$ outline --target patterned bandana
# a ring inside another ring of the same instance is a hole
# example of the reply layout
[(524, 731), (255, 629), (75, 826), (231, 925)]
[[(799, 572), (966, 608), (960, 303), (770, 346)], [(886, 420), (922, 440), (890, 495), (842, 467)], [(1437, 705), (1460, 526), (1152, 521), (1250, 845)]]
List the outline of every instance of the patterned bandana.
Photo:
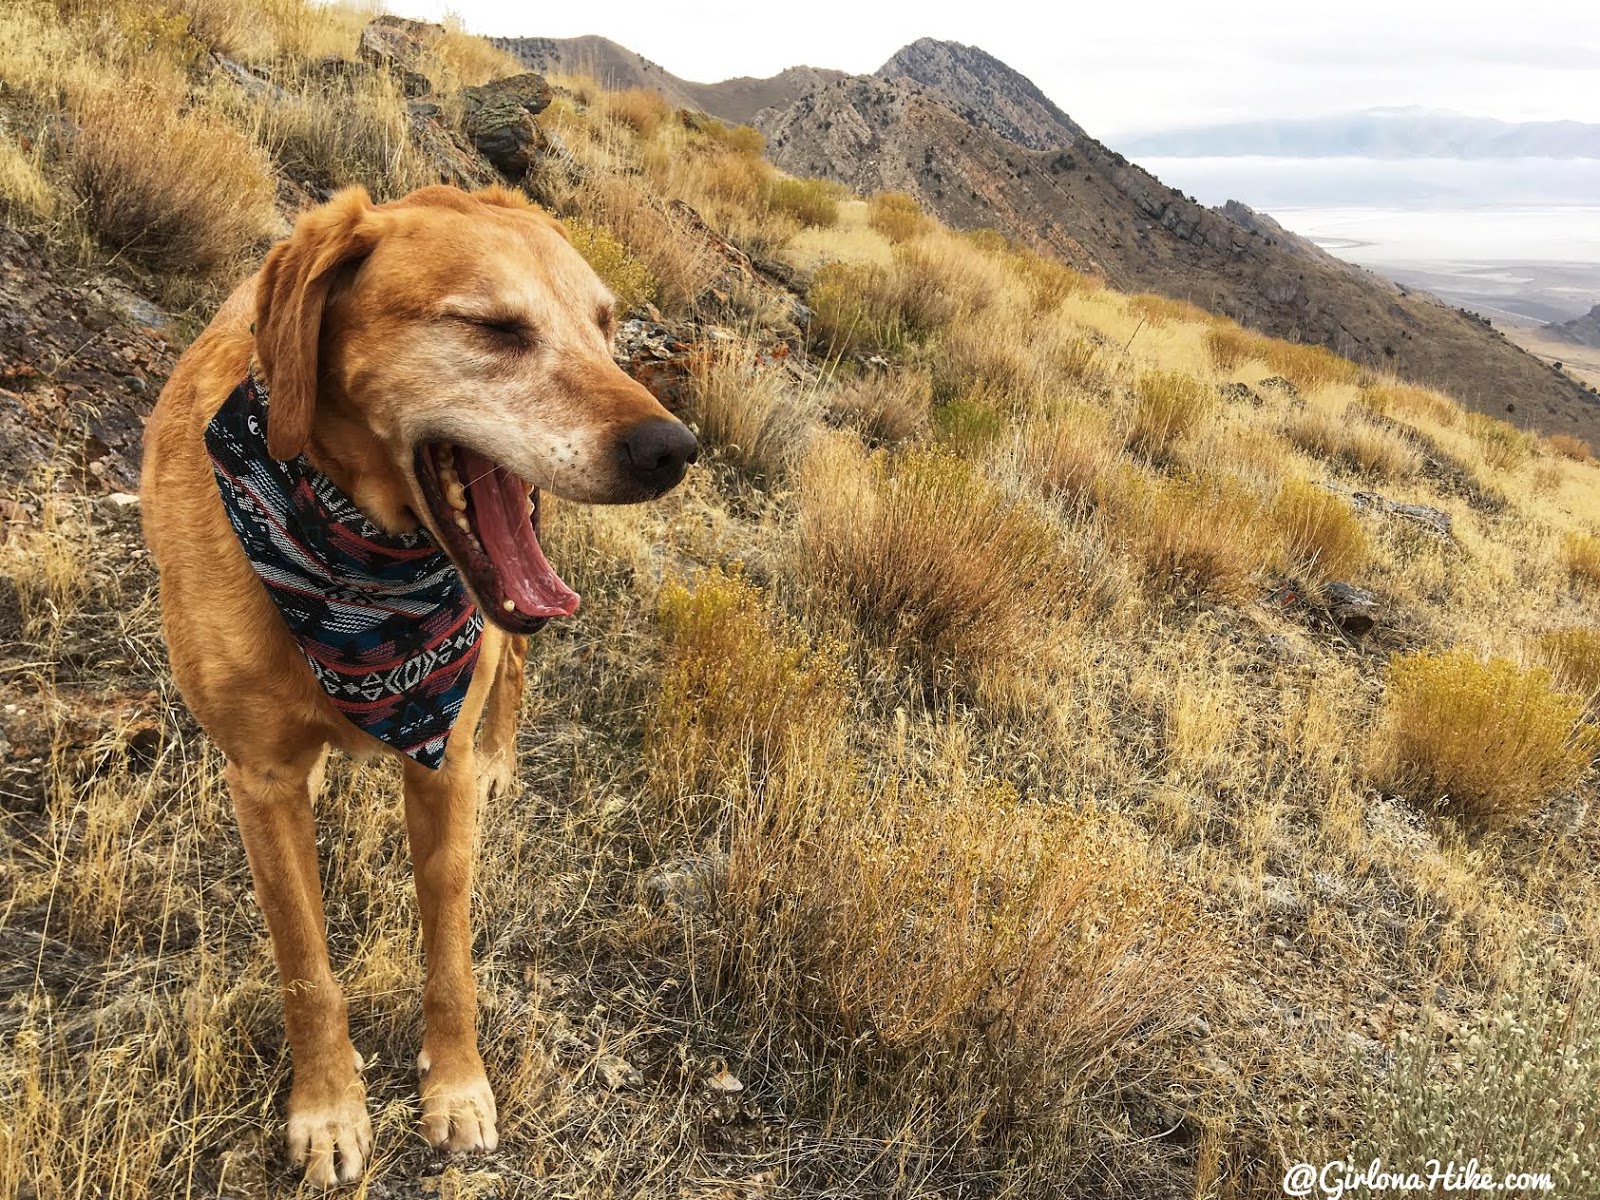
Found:
[(429, 768), (438, 769), (478, 658), (482, 620), (451, 561), (425, 530), (395, 535), (379, 529), (302, 455), (286, 463), (273, 459), (266, 448), (268, 390), (250, 374), (231, 394), (206, 429), (206, 443), (226, 513), (249, 560), (334, 706), (353, 724)]

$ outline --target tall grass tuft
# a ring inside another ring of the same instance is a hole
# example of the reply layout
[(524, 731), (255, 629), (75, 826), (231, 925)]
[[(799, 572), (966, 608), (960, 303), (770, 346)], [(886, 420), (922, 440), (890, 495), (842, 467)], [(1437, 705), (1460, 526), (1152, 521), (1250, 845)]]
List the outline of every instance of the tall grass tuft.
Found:
[(1133, 414), (1126, 441), (1129, 449), (1153, 461), (1165, 461), (1179, 440), (1199, 427), (1216, 409), (1215, 397), (1200, 380), (1184, 372), (1159, 370), (1143, 372), (1136, 381)]
[(1032, 507), (1009, 496), (970, 464), (940, 451), (912, 450), (892, 459), (879, 456), (868, 463), (847, 447), (827, 445), (811, 456), (801, 474), (802, 568), (819, 600), (848, 616), (869, 639), (932, 668), (951, 663), (962, 673), (976, 673), (1039, 648), (1042, 633), (1080, 604), (1089, 588), (1082, 565), (1065, 550), (1059, 531)]
[(691, 412), (701, 438), (722, 458), (757, 480), (773, 480), (783, 475), (802, 453), (815, 427), (820, 407), (814, 389), (799, 387), (781, 365), (765, 361), (759, 346), (736, 339), (720, 342), (695, 360), (691, 377)]
[(124, 91), (87, 93), (70, 107), (75, 129), (68, 154), (68, 167), (89, 224), (103, 245), (161, 271), (207, 275), (228, 267), (265, 238), (273, 212), (274, 188), (268, 164), (245, 136), (209, 112), (175, 112), (170, 97), (137, 87)]

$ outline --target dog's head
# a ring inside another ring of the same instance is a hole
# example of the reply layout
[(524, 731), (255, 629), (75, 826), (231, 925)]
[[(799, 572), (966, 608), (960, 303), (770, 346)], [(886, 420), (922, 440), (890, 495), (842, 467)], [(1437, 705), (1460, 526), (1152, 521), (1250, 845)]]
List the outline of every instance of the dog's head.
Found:
[(578, 599), (547, 564), (537, 541), (538, 489), (587, 503), (626, 503), (656, 498), (677, 484), (698, 450), (694, 436), (611, 358), (614, 298), (569, 242), (560, 224), (513, 192), (432, 187), (377, 207), (361, 189), (350, 189), (300, 218), (292, 236), (269, 253), (257, 287), (256, 354), (270, 394), (268, 449), (279, 460), (295, 457), (317, 436), (358, 445), (367, 470), (385, 471), (457, 565), (486, 615), (514, 633), (576, 609)]

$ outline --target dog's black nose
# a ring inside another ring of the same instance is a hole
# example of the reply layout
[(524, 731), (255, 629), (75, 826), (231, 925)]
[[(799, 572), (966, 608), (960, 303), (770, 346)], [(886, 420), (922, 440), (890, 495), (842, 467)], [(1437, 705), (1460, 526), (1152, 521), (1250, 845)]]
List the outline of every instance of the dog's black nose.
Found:
[(695, 462), (698, 454), (698, 441), (688, 428), (676, 419), (653, 418), (636, 425), (623, 439), (621, 451), (624, 466), (639, 483), (656, 492), (664, 492), (679, 482), (689, 464)]

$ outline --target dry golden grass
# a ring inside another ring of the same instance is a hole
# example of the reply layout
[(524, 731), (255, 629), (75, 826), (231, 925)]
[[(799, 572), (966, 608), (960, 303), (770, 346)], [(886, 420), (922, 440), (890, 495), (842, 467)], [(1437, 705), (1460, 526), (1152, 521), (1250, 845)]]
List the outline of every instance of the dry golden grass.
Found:
[(673, 114), (672, 108), (658, 92), (649, 88), (633, 88), (624, 90), (601, 92), (597, 98), (597, 108), (600, 113), (620, 123), (642, 138), (650, 139)]
[(1235, 325), (1217, 325), (1207, 330), (1206, 341), (1213, 362), (1220, 371), (1231, 373), (1251, 360), (1265, 357), (1261, 344), (1264, 339)]
[(802, 226), (829, 227), (836, 223), (839, 216), (839, 202), (848, 193), (841, 185), (825, 179), (806, 179), (775, 175), (767, 184), (765, 190), (765, 201), (768, 208), (781, 217), (791, 217)]
[(1358, 474), (1378, 479), (1404, 479), (1415, 474), (1420, 464), (1419, 454), (1396, 434), (1362, 419), (1358, 406), (1347, 407), (1341, 415), (1321, 406), (1308, 407), (1292, 414), (1284, 424), (1284, 436), (1302, 450), (1329, 463), (1342, 466)]
[(1266, 362), (1275, 374), (1287, 379), (1303, 392), (1334, 384), (1354, 384), (1361, 372), (1353, 363), (1320, 346), (1279, 341), (1272, 339), (1260, 339), (1259, 345)]
[(1127, 436), (1127, 448), (1154, 461), (1165, 461), (1178, 441), (1205, 423), (1216, 412), (1217, 404), (1214, 394), (1202, 380), (1180, 371), (1146, 371), (1136, 380), (1133, 412)]
[(1534, 454), (1537, 444), (1531, 436), (1504, 421), (1481, 414), (1473, 413), (1466, 416), (1465, 425), (1466, 432), (1477, 443), (1485, 465), (1496, 471), (1510, 471), (1522, 465)]
[(804, 451), (820, 412), (815, 390), (802, 387), (780, 362), (770, 361), (760, 346), (732, 339), (718, 342), (696, 359), (691, 379), (691, 418), (700, 437), (721, 458), (754, 478), (772, 480), (784, 475)]
[(1092, 501), (1096, 484), (1118, 464), (1119, 453), (1109, 429), (1109, 423), (1103, 411), (1084, 405), (1078, 405), (1051, 415), (1049, 419), (1037, 421), (1019, 430), (1016, 450), (1018, 465), (1024, 476), (1033, 480), (1046, 496), (1073, 506), (1083, 506)]
[[(684, 409), (728, 470), (697, 471), (661, 503), (623, 510), (550, 505), (546, 549), (586, 598), (582, 616), (534, 641), (519, 792), (489, 803), (475, 889), (485, 1053), (502, 1112), (502, 1150), (490, 1161), (434, 1159), (413, 1135), (418, 938), (394, 771), (336, 764), (318, 809), (332, 943), (368, 1071), (379, 1141), (371, 1194), (750, 1195), (1243, 1196), (1273, 1193), (1290, 1128), (1341, 1152), (1364, 1087), (1387, 1089), (1409, 1113), (1451, 1081), (1459, 1044), (1419, 1068), (1396, 1038), (1449, 1012), (1498, 1030), (1497, 983), (1524, 944), (1582, 972), (1600, 945), (1590, 719), (1599, 643), (1566, 581), (1599, 583), (1600, 476), (1464, 414), (1449, 398), (1240, 330), (1161, 298), (1130, 300), (988, 231), (956, 236), (928, 218), (884, 221), (885, 200), (839, 199), (834, 223), (804, 226), (752, 130), (679, 114), (622, 118), (599, 85), (575, 80), (540, 120), (571, 150), (571, 177), (541, 178), (602, 271), (688, 315), (723, 271), (679, 199), (736, 246), (817, 273), (815, 346), (891, 355), (888, 369), (757, 358), (765, 317), (701, 364)], [(289, 1195), (296, 1183), (274, 1149), (288, 1067), (270, 957), (219, 778), (221, 763), (167, 698), (152, 579), (127, 514), (59, 492), (7, 506), (0, 550), (0, 934), (9, 1004), (0, 1024), (0, 1196)], [(291, 0), (177, 3), (54, 1), (0, 8), (0, 75), (30, 114), (7, 122), (14, 138), (108, 87), (173, 97), (167, 117), (230, 123), (302, 169), (404, 187), (410, 149), (396, 97), (310, 80), (318, 54), (352, 55), (364, 12)], [(7, 212), (78, 241), (68, 145), (0, 146)], [(1354, 645), (1261, 598), (1274, 569), (1308, 584), (1354, 576), (1384, 598), (1383, 630)], [(1456, 523), (1448, 542), (1317, 488), (1294, 441), (1399, 500), (1445, 507)], [(1470, 1143), (1484, 1161), (1573, 1140), (1572, 1124), (1523, 1105), (1511, 1071), (1513, 1125), (1483, 1121)], [(1583, 1051), (1527, 1063), (1525, 1075), (1600, 1129)], [(248, 102), (200, 50), (231, 42), (311, 114)], [(423, 67), (447, 87), (504, 69), (504, 59), (452, 29)], [(1302, 390), (1210, 408), (1218, 381), (1272, 373)], [(1166, 373), (1205, 415), (1169, 423), (1139, 381)], [(1120, 449), (1140, 406), (1163, 450), (1158, 474)], [(1471, 646), (1491, 663), (1403, 655), (1383, 690), (1393, 643)], [(1385, 789), (1489, 829), (1422, 821)], [(1509, 1032), (1486, 1036), (1508, 1069), (1528, 1047)], [(1350, 1062), (1354, 1034), (1370, 1060), (1403, 1063), (1399, 1077)], [(746, 1083), (737, 1098), (714, 1092), (724, 1066)], [(1416, 472), (1410, 436), (1447, 470)], [(836, 427), (807, 438), (825, 395)], [(624, 1057), (638, 1082), (611, 1090)]]
[(713, 569), (690, 586), (673, 580), (662, 588), (657, 616), (664, 658), (659, 686), (645, 725), (645, 751), (656, 786), (674, 800), (706, 793), (721, 797), (729, 789), (743, 789), (789, 768), (793, 759), (821, 749), (836, 757), (842, 746), (847, 699), (846, 680), (838, 647), (811, 648), (802, 630), (773, 611), (763, 595), (739, 573)]
[(946, 453), (917, 450), (871, 460), (831, 442), (811, 454), (800, 474), (800, 529), (804, 582), (824, 605), (845, 614), (867, 638), (933, 670), (948, 666), (967, 676), (1038, 650), (1041, 630), (1071, 614), (1091, 587), (1057, 529), (1027, 504), (1011, 497), (968, 464)]
[(1588, 588), (1600, 587), (1600, 536), (1585, 532), (1573, 531), (1566, 535), (1562, 544), (1562, 563), (1570, 580), (1575, 584)]
[(1586, 440), (1570, 435), (1557, 433), (1545, 437), (1545, 444), (1551, 452), (1575, 462), (1585, 463), (1593, 461), (1595, 457), (1592, 448)]
[(1284, 485), (1271, 507), (1271, 519), (1282, 541), (1285, 557), (1291, 569), (1303, 580), (1314, 584), (1332, 580), (1349, 581), (1360, 574), (1372, 556), (1370, 540), (1348, 502), (1324, 488), (1305, 481), (1291, 480)]
[(827, 406), (836, 419), (856, 430), (869, 446), (887, 445), (919, 438), (929, 431), (932, 415), (932, 381), (926, 373), (912, 370), (872, 372), (844, 382), (828, 397)]
[(1189, 302), (1155, 294), (1140, 294), (1128, 297), (1127, 304), (1130, 313), (1152, 325), (1186, 324), (1190, 325), (1207, 323), (1212, 319), (1210, 314)]
[(279, 91), (252, 96), (239, 116), (286, 174), (299, 181), (328, 190), (359, 183), (378, 201), (396, 199), (414, 189), (437, 182), (437, 173), (411, 143), (405, 96), (393, 77), (377, 73), (319, 78), (310, 75), (287, 82)]
[(0, 131), (0, 209), (23, 220), (44, 221), (55, 216), (57, 209), (57, 194), (42, 170), (43, 157), (36, 142), (30, 149), (6, 132)]
[(1501, 657), (1485, 662), (1463, 649), (1438, 653), (1417, 652), (1394, 659), (1387, 669), (1383, 711), (1370, 749), (1373, 775), (1384, 786), (1472, 826), (1492, 828), (1513, 824), (1528, 815), (1539, 803), (1576, 785), (1600, 750), (1600, 731), (1576, 724), (1584, 708), (1581, 700), (1554, 691), (1550, 674), (1542, 669), (1526, 670)]
[(831, 1123), (847, 1114), (888, 1143), (897, 1174), (909, 1182), (927, 1169), (891, 1147), (929, 1146), (968, 1169), (996, 1159), (1017, 1159), (1032, 1188), (1051, 1190), (1066, 1169), (1085, 1160), (1083, 1099), (1136, 1071), (1142, 1049), (1178, 1023), (1199, 982), (1207, 946), (1186, 905), (1131, 827), (1026, 807), (1007, 786), (979, 781), (953, 793), (900, 784), (841, 794), (804, 776), (782, 774), (735, 820), (728, 873), (728, 910), (716, 944), (718, 981), (774, 1039), (830, 1064), (806, 1106)]
[(716, 280), (719, 262), (715, 251), (688, 221), (651, 198), (636, 182), (624, 177), (612, 176), (591, 181), (581, 188), (572, 203), (576, 210), (610, 229), (633, 256), (643, 262), (659, 287), (658, 300), (664, 307), (680, 313), (692, 310)]
[(1256, 592), (1269, 550), (1265, 515), (1260, 503), (1234, 479), (1224, 476), (1153, 478), (1128, 465), (1120, 465), (1101, 478), (1095, 493), (1100, 520), (1139, 562), (1155, 592), (1241, 599)]
[(1535, 648), (1540, 660), (1552, 671), (1557, 685), (1564, 690), (1587, 697), (1591, 702), (1600, 697), (1600, 629), (1589, 627), (1570, 627), (1539, 634), (1535, 640)]
[(208, 113), (175, 114), (170, 96), (136, 90), (85, 95), (71, 109), (76, 126), (67, 163), (89, 226), (107, 249), (164, 270), (206, 274), (234, 266), (243, 254), (263, 241), (273, 214), (274, 189), (267, 164), (244, 135)]

